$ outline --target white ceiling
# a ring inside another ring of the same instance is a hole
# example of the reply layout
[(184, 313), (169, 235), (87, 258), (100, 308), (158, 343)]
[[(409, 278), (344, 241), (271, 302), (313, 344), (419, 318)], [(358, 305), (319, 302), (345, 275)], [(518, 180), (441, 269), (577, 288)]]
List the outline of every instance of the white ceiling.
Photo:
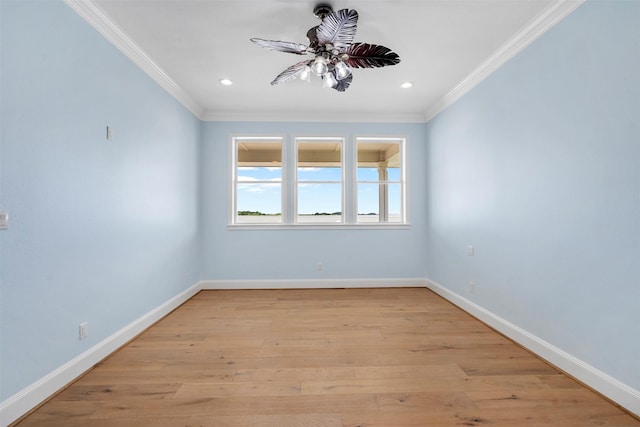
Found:
[[(301, 60), (300, 56), (258, 48), (248, 40), (253, 37), (307, 44), (306, 31), (320, 22), (311, 12), (318, 1), (298, 0), (65, 0), (68, 4), (202, 120), (345, 121), (423, 122), (434, 116), (579, 5), (584, 0), (336, 0), (332, 2), (334, 9), (355, 9), (360, 13), (355, 41), (384, 45), (399, 54), (402, 63), (391, 67), (354, 70), (352, 86), (344, 92), (321, 88), (320, 78), (312, 78), (311, 84), (296, 80), (273, 86), (269, 85), (272, 79), (287, 67)], [(232, 79), (233, 85), (224, 87), (218, 81), (223, 78)], [(405, 81), (413, 82), (413, 88), (403, 90), (400, 86)]]

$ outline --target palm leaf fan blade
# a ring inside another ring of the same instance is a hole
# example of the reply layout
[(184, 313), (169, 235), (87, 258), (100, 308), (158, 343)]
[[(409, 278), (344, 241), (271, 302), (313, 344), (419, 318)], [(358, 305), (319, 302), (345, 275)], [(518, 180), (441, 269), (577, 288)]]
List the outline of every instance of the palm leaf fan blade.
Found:
[(349, 57), (343, 61), (349, 66), (355, 68), (371, 68), (389, 66), (398, 64), (400, 60), (399, 56), (389, 48), (379, 45), (364, 43), (353, 43), (346, 52)]
[(320, 45), (330, 44), (340, 50), (345, 50), (351, 45), (356, 34), (358, 17), (358, 12), (355, 10), (342, 9), (331, 13), (324, 17), (321, 23), (317, 28), (316, 32), (318, 41)]
[(275, 78), (271, 83), (271, 85), (274, 85), (282, 83), (296, 77), (299, 72), (303, 70), (305, 66), (309, 65), (313, 61), (302, 61), (291, 66), (286, 69)]
[(308, 46), (302, 44), (291, 42), (276, 41), (272, 40), (266, 40), (258, 38), (250, 38), (251, 42), (261, 47), (277, 51), (302, 55), (307, 53)]

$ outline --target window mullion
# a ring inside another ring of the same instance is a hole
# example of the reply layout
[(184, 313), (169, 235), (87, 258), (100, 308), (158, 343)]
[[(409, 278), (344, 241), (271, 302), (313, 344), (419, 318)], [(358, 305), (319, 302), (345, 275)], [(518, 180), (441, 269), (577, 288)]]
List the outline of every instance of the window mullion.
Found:
[(283, 217), (285, 224), (291, 224), (295, 223), (295, 219), (297, 214), (296, 210), (297, 200), (297, 177), (296, 168), (297, 160), (295, 139), (290, 136), (288, 136), (285, 141), (286, 150), (284, 150), (285, 159), (284, 161), (286, 177), (285, 182), (285, 195), (283, 200), (284, 218)]
[(237, 142), (236, 138), (231, 138), (231, 167), (231, 192), (229, 195), (229, 199), (230, 209), (228, 212), (228, 224), (236, 223), (237, 215)]
[(344, 151), (343, 164), (343, 209), (345, 210), (344, 221), (347, 224), (355, 224), (357, 215), (357, 185), (356, 180), (357, 164), (356, 145), (353, 138), (345, 138), (345, 143), (347, 146)]

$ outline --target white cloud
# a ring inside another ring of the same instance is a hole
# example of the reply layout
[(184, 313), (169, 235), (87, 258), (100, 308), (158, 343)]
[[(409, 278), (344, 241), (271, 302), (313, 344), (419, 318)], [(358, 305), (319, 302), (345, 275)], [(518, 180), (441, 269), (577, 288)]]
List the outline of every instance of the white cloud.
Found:
[(265, 192), (265, 187), (259, 184), (255, 184), (257, 185), (248, 186), (250, 187), (245, 188), (245, 191), (252, 193), (261, 193)]
[[(255, 193), (262, 193), (271, 190), (280, 189), (280, 179), (258, 180), (253, 177), (245, 177), (239, 176), (238, 179), (240, 185), (237, 190), (240, 191)], [(266, 183), (263, 181), (273, 181), (273, 184)]]

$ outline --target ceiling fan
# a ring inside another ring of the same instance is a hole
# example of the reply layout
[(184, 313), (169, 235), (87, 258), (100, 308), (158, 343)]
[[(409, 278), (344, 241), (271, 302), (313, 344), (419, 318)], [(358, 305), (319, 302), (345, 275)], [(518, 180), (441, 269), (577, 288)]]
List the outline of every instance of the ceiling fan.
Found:
[(334, 12), (330, 4), (320, 3), (314, 9), (314, 15), (321, 20), (320, 25), (311, 28), (307, 33), (310, 45), (288, 42), (251, 38), (252, 42), (259, 46), (273, 50), (301, 55), (312, 54), (314, 58), (296, 63), (282, 72), (272, 81), (271, 85), (279, 84), (294, 78), (309, 81), (311, 72), (322, 78), (324, 87), (329, 87), (341, 92), (345, 91), (350, 85), (353, 79), (351, 68), (371, 68), (395, 65), (400, 62), (399, 56), (388, 48), (381, 45), (353, 42), (357, 28), (358, 14), (356, 10), (343, 9)]

